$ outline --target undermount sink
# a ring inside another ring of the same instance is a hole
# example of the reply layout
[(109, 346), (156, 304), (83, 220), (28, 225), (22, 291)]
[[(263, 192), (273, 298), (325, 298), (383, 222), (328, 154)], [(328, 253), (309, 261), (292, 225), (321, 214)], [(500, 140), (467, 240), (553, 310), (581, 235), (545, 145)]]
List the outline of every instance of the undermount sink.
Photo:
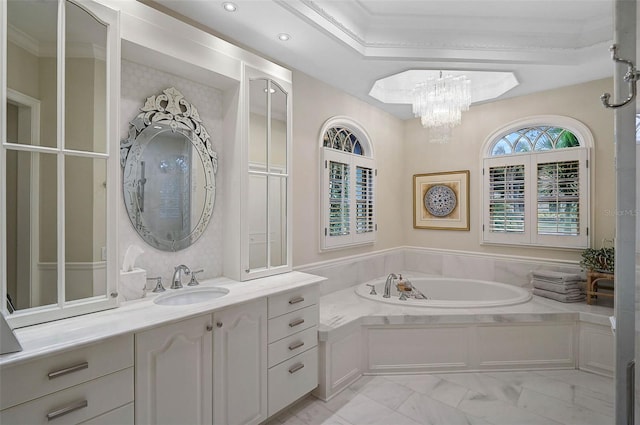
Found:
[(173, 306), (195, 304), (205, 302), (222, 297), (229, 293), (229, 289), (218, 287), (211, 287), (209, 288), (188, 289), (182, 290), (177, 290), (177, 291), (162, 295), (154, 299), (154, 303), (160, 305), (168, 305)]

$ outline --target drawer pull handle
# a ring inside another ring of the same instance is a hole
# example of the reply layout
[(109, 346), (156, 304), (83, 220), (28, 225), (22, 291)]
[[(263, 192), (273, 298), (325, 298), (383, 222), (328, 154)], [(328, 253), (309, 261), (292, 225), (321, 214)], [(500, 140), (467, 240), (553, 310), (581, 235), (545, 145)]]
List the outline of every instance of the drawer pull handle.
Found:
[(83, 400), (81, 401), (75, 402), (65, 407), (56, 410), (51, 412), (46, 415), (48, 422), (55, 419), (86, 407), (88, 406), (88, 400)]
[(48, 373), (48, 377), (50, 380), (55, 378), (82, 370), (88, 368), (88, 362), (84, 362), (67, 368), (52, 372)]
[(299, 342), (289, 345), (288, 349), (292, 351), (301, 347), (304, 346), (304, 342), (300, 341)]
[(301, 296), (297, 296), (289, 300), (289, 304), (293, 305), (304, 301), (305, 299), (305, 298)]
[(303, 363), (299, 363), (292, 367), (288, 370), (290, 374), (292, 374), (304, 368), (304, 364)]
[(306, 321), (303, 319), (298, 319), (294, 321), (290, 323), (289, 322), (289, 327), (293, 328), (294, 327), (298, 326), (304, 323)]

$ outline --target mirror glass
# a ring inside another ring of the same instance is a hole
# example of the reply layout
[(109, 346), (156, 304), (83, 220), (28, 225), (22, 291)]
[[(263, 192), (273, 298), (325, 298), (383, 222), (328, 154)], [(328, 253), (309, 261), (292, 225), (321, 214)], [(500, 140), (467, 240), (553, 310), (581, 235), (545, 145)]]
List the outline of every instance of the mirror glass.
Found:
[[(5, 175), (7, 187), (6, 199), (7, 241), (7, 304), (9, 309), (19, 310), (57, 303), (57, 277), (58, 273), (57, 258), (57, 191), (56, 187), (57, 173), (57, 157), (53, 154), (18, 151), (8, 149)], [(9, 130), (13, 125), (8, 125)]]
[(249, 133), (249, 169), (257, 171), (266, 171), (267, 160), (268, 136), (267, 130), (268, 130), (267, 104), (268, 100), (268, 80), (262, 79), (250, 80), (249, 86), (250, 100)]
[(249, 172), (248, 217), (249, 247), (249, 267), (252, 271), (287, 265), (287, 260), (287, 142), (287, 93), (274, 81), (267, 79), (250, 80)]
[[(57, 2), (45, 0), (26, 1), (20, 0), (7, 0), (7, 85), (9, 102), (19, 108), (19, 124), (20, 133), (14, 142), (22, 144), (37, 145), (56, 148), (57, 142)], [(26, 123), (27, 117), (33, 117), (33, 121)]]
[[(74, 156), (65, 156), (65, 301), (71, 301), (106, 294), (106, 266), (104, 262), (106, 246), (106, 159)], [(74, 176), (86, 176), (80, 179)]]
[(73, 150), (86, 151), (105, 153), (107, 144), (106, 135), (106, 54), (107, 26), (97, 20), (83, 9), (72, 3), (65, 1), (65, 148)]
[(197, 110), (185, 100), (180, 92), (174, 88), (169, 88), (160, 95), (148, 98), (141, 112), (132, 122), (128, 139), (121, 141), (121, 159), (123, 163), (123, 191), (125, 204), (131, 223), (141, 237), (153, 247), (166, 251), (176, 251), (188, 247), (202, 235), (211, 217), (215, 198), (215, 174), (217, 170), (217, 155), (212, 149), (208, 133), (199, 120)]
[(280, 86), (270, 81), (271, 105), (271, 135), (270, 158), (269, 164), (271, 172), (280, 173), (286, 173), (287, 155), (287, 95)]
[(249, 202), (248, 215), (249, 225), (248, 229), (249, 233), (249, 266), (251, 270), (263, 268), (267, 266), (268, 253), (267, 246), (267, 175), (254, 174), (249, 176)]
[[(58, 144), (58, 43), (58, 2), (47, 0), (7, 0), (7, 142), (24, 145), (23, 150), (7, 149), (7, 167), (2, 172), (7, 187), (7, 306), (9, 311), (58, 304), (59, 266), (58, 204), (62, 194), (58, 190), (58, 159), (64, 154), (65, 244), (66, 248), (65, 297), (67, 301), (106, 294), (106, 159), (82, 157), (60, 151)], [(89, 155), (106, 152), (106, 61), (107, 27), (82, 8), (68, 1), (64, 5), (65, 80), (66, 84), (65, 99), (64, 146), (68, 149), (84, 151)], [(35, 152), (30, 146), (45, 148), (49, 152)]]

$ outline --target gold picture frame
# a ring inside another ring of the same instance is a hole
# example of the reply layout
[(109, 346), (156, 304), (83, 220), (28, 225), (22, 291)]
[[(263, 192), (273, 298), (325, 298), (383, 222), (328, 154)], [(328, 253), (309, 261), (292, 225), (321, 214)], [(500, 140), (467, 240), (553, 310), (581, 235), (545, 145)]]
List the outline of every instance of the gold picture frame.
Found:
[(469, 170), (458, 171), (418, 174), (413, 175), (414, 223), (413, 227), (417, 229), (455, 230), (470, 231), (469, 212)]

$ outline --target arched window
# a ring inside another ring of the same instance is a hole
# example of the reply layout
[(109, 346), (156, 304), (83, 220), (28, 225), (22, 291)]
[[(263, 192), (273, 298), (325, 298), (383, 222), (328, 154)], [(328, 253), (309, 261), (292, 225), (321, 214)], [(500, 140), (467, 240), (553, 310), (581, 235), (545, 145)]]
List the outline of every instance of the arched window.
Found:
[(374, 242), (376, 229), (375, 218), (375, 178), (377, 173), (373, 156), (373, 149), (368, 134), (359, 124), (347, 117), (333, 117), (325, 122), (320, 132), (323, 176), (321, 187), (321, 202), (323, 214), (321, 229), (321, 249), (332, 249), (361, 244)]
[(483, 210), (482, 239), (484, 243), (516, 244), (538, 246), (584, 248), (589, 246), (589, 149), (593, 144), (591, 133), (582, 123), (568, 117), (552, 116), (540, 116), (514, 122), (493, 133), (486, 139), (483, 160)]

